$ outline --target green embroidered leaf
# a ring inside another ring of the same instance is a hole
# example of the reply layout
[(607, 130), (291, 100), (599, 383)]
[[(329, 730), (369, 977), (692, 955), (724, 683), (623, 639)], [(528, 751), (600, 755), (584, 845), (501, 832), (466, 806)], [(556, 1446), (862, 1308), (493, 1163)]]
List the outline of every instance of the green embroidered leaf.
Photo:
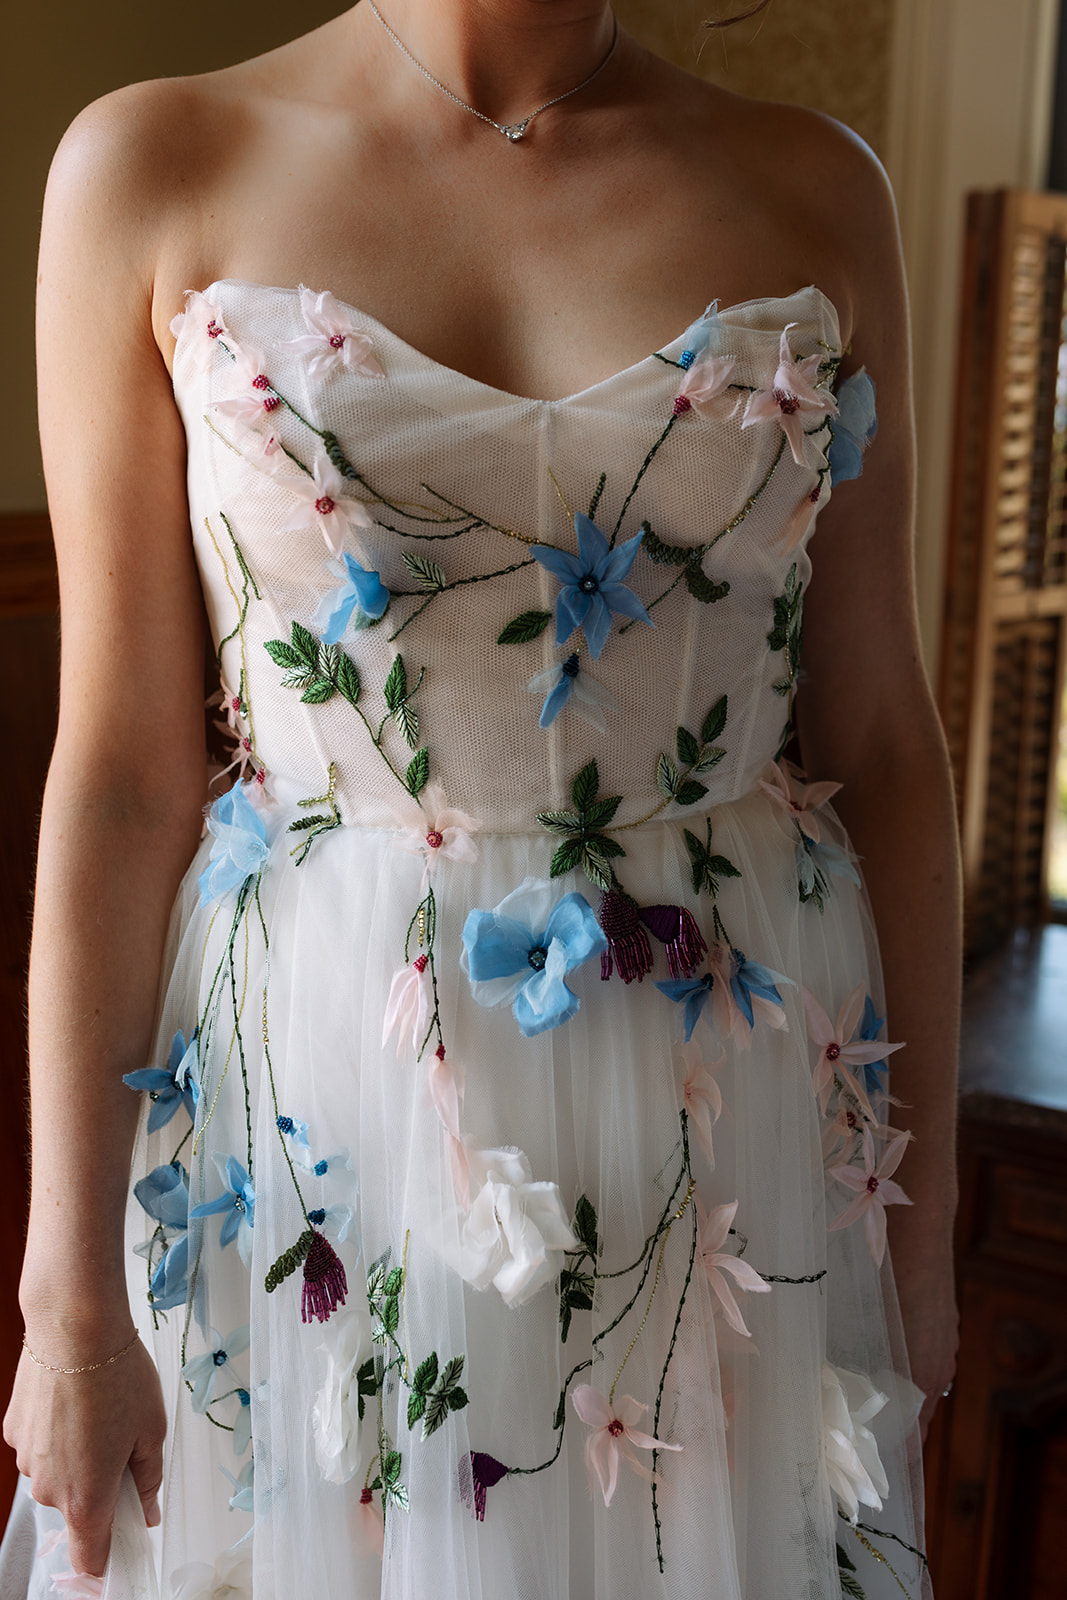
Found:
[(414, 1389), (409, 1395), (407, 1407), (407, 1422), (409, 1429), (422, 1417), (426, 1409), (427, 1399), (425, 1394)]
[(772, 686), (774, 693), (780, 697), (784, 697), (788, 695), (791, 688), (791, 684), (789, 679), (782, 679), (776, 681)]
[(579, 1198), (576, 1204), (574, 1220), (574, 1232), (581, 1243), (594, 1258), (599, 1255), (599, 1243), (597, 1231), (597, 1214), (595, 1208), (584, 1192)]
[(690, 805), (695, 803), (706, 795), (708, 791), (706, 786), (694, 780), (690, 780), (681, 784), (674, 797), (677, 804), (684, 805)]
[(700, 746), (697, 740), (686, 728), (679, 726), (677, 730), (677, 749), (679, 765), (691, 768), (695, 766), (700, 756)]
[(680, 779), (678, 771), (674, 764), (665, 753), (661, 753), (657, 762), (656, 779), (659, 788), (667, 796), (673, 799), (677, 792)]
[(441, 1388), (446, 1390), (454, 1387), (463, 1373), (465, 1361), (464, 1356), (458, 1356), (449, 1359), (441, 1375)]
[(588, 829), (596, 829), (604, 827), (610, 824), (614, 817), (622, 800), (622, 796), (606, 797), (593, 801), (586, 810), (583, 818), (584, 826)]
[(709, 710), (702, 724), (701, 731), (701, 741), (703, 745), (711, 744), (720, 736), (726, 725), (728, 714), (728, 696), (724, 694)]
[(358, 1414), (360, 1421), (364, 1416), (366, 1399), (376, 1397), (380, 1386), (375, 1370), (374, 1357), (369, 1357), (357, 1371), (357, 1392)]
[(315, 668), (318, 662), (319, 648), (319, 643), (308, 629), (294, 619), (291, 624), (291, 638), (293, 647), (297, 650), (310, 668)]
[(725, 581), (717, 583), (708, 578), (699, 564), (694, 563), (685, 569), (685, 583), (691, 595), (700, 602), (708, 604), (722, 600), (730, 591), (730, 584)]
[(355, 470), (344, 454), (334, 433), (328, 431), (321, 434), (322, 444), (329, 459), (339, 473), (346, 478), (353, 479), (357, 477)]
[(600, 834), (590, 834), (585, 836), (584, 843), (586, 848), (605, 858), (617, 858), (625, 856), (626, 851), (614, 838)]
[(462, 1387), (458, 1386), (448, 1391), (447, 1399), (451, 1410), (456, 1411), (463, 1409), (469, 1404), (469, 1398), (465, 1390)]
[(403, 1270), (400, 1266), (391, 1270), (384, 1282), (384, 1293), (388, 1296), (395, 1296), (399, 1294), (403, 1283)]
[(394, 659), (384, 685), (384, 696), (388, 709), (395, 713), (407, 696), (407, 675), (402, 656), (398, 654)]
[(720, 855), (710, 855), (708, 859), (708, 870), (718, 877), (739, 878), (743, 875), (728, 858)]
[(405, 699), (395, 710), (392, 714), (397, 725), (409, 748), (416, 749), (418, 745), (419, 735), (419, 722), (418, 715)]
[(392, 1249), (387, 1248), (383, 1254), (373, 1262), (368, 1272), (366, 1289), (368, 1299), (373, 1302), (377, 1300), (383, 1289)]
[[(607, 472), (601, 472), (596, 488), (591, 498), (588, 514), (589, 520), (594, 521), (598, 505), (606, 483)], [(647, 524), (642, 524), (642, 532), (647, 528)]]
[(297, 832), (315, 828), (332, 828), (338, 826), (338, 819), (327, 815), (313, 815), (299, 818), (289, 824), (286, 832)]
[(723, 747), (706, 747), (702, 750), (700, 759), (693, 770), (701, 773), (709, 771), (716, 767), (724, 758), (727, 752)]
[(854, 1572), (856, 1569), (855, 1565), (842, 1545), (837, 1542), (836, 1547), (837, 1562), (839, 1569), (843, 1569)]
[(866, 1600), (865, 1592), (855, 1575), (856, 1571), (855, 1565), (840, 1544), (836, 1544), (837, 1562), (842, 1594), (849, 1597), (849, 1600)]
[(355, 707), (359, 701), (361, 690), (360, 680), (356, 667), (347, 655), (340, 653), (337, 668), (337, 687), (347, 702)]
[(385, 1486), (385, 1496), (388, 1503), (405, 1512), (409, 1512), (409, 1500), (406, 1488), (403, 1484), (398, 1483)]
[(644, 532), (641, 548), (646, 556), (656, 564), (686, 566), (700, 558), (701, 552), (699, 547), (681, 547), (670, 545), (658, 537), (647, 524), (643, 524)]
[(384, 1483), (388, 1485), (395, 1483), (399, 1476), (402, 1462), (401, 1454), (395, 1450), (387, 1452), (382, 1467), (382, 1475)]
[(427, 1393), (436, 1383), (439, 1367), (438, 1358), (436, 1352), (432, 1352), (419, 1365), (414, 1375), (413, 1384), (415, 1389)]
[(388, 1336), (387, 1331), (383, 1323), (379, 1322), (374, 1325), (372, 1332), (372, 1342), (376, 1344), (384, 1344), (387, 1340)]
[(316, 679), (305, 689), (300, 698), (303, 704), (321, 704), (331, 699), (335, 692), (335, 685), (328, 680)]
[(606, 893), (611, 885), (611, 878), (610, 867), (604, 856), (588, 844), (582, 847), (581, 866), (589, 880)]
[(553, 855), (550, 867), (550, 877), (555, 878), (575, 868), (582, 861), (583, 853), (585, 847), (583, 841), (579, 838), (566, 840), (558, 846)]
[(565, 1296), (567, 1305), (573, 1309), (593, 1309), (594, 1279), (591, 1274), (583, 1274), (565, 1270), (561, 1275), (561, 1294)]
[(401, 556), (407, 568), (421, 588), (434, 592), (439, 591), (444, 588), (447, 581), (443, 569), (436, 563), (426, 557), (406, 551)]
[(374, 1477), (369, 1486), (372, 1491), (376, 1491), (382, 1489), (382, 1482), (380, 1474)]
[(317, 675), (335, 682), (341, 653), (339, 644), (329, 644), (320, 641), (318, 645), (316, 664)]
[(595, 799), (599, 788), (599, 775), (595, 757), (581, 769), (573, 781), (571, 791), (572, 803), (579, 812), (585, 811)]
[(433, 1435), (446, 1419), (449, 1411), (449, 1402), (447, 1393), (436, 1392), (428, 1398), (421, 1437), (424, 1441)]
[(417, 752), (408, 765), (405, 774), (405, 783), (409, 791), (413, 796), (417, 796), (429, 779), (429, 759), (427, 749), (424, 747)]
[(268, 1293), (272, 1292), (287, 1278), (293, 1274), (306, 1258), (314, 1237), (314, 1231), (309, 1228), (300, 1235), (296, 1242), (281, 1254), (268, 1270), (265, 1280), (265, 1288)]
[(576, 812), (568, 811), (546, 811), (537, 814), (537, 819), (540, 824), (551, 832), (567, 834), (580, 831), (582, 826), (582, 819)]
[(497, 644), (522, 643), (531, 642), (540, 636), (551, 621), (552, 613), (538, 610), (527, 610), (511, 620), (503, 629), (497, 639)]
[(394, 1335), (399, 1325), (399, 1300), (394, 1297), (390, 1297), (385, 1300), (383, 1310), (383, 1323), (387, 1334)]
[(265, 641), (265, 648), (277, 665), (289, 671), (306, 671), (307, 664), (301, 654), (285, 641), (275, 639)]

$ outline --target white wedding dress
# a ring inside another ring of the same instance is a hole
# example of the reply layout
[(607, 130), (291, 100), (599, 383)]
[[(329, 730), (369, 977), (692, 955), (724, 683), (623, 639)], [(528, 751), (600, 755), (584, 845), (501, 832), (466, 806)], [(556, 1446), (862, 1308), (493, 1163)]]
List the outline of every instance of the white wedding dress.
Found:
[(130, 1085), (145, 1100), (129, 1223), (131, 1294), (171, 1412), (161, 1531), (146, 1535), (127, 1487), (103, 1586), (74, 1582), (60, 1518), (22, 1498), (12, 1528), (37, 1515), (30, 1595), (291, 1600), (816, 1600), (924, 1596), (919, 1445), (883, 1225), (903, 1144), (888, 1122), (879, 964), (868, 904), (825, 783), (809, 785), (785, 760), (812, 528), (833, 476), (854, 476), (873, 421), (865, 378), (831, 398), (841, 351), (835, 310), (817, 289), (711, 311), (660, 353), (565, 400), (535, 401), (499, 391), (442, 366), (332, 296), (225, 280), (190, 298), (178, 333), (174, 388), (188, 434), (192, 532), (237, 750), (172, 918), (153, 1068)]

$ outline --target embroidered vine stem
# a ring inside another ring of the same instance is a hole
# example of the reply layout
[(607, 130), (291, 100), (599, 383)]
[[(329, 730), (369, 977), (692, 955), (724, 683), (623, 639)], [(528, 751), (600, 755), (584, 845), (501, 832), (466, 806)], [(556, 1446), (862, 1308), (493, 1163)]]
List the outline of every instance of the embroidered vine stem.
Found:
[(404, 958), (406, 965), (412, 960), (410, 953), (412, 934), (417, 934), (418, 948), (426, 954), (433, 998), (433, 1009), (426, 1032), (417, 1052), (416, 1060), (420, 1062), (432, 1035), (436, 1032), (440, 1048), (444, 1048), (443, 1034), (440, 1023), (440, 1003), (434, 955), (436, 932), (436, 902), (433, 889), (429, 887), (426, 895), (416, 908), (408, 925), (405, 937)]
[(909, 1593), (903, 1582), (885, 1555), (876, 1548), (857, 1525), (852, 1529), (858, 1541), (867, 1551), (875, 1561), (886, 1568), (907, 1600), (911, 1600)]
[[(489, 573), (479, 574), (452, 580), (434, 587), (428, 594), (422, 604), (415, 608), (398, 628), (388, 636), (390, 642), (395, 641), (404, 630), (419, 616), (423, 613), (437, 596), (457, 588), (494, 580), (500, 577), (509, 575), (535, 564), (532, 557)], [(393, 595), (410, 594), (410, 591), (394, 591)]]
[(677, 417), (672, 415), (660, 435), (650, 448), (636, 475), (633, 483), (624, 501), (609, 539), (609, 548), (614, 546), (627, 511), (647, 470), (674, 427)]
[[(929, 1565), (926, 1555), (919, 1549), (911, 1545), (898, 1535), (890, 1531), (880, 1529), (868, 1524), (858, 1522), (854, 1525), (849, 1522), (849, 1526), (880, 1538), (894, 1541), (909, 1553), (918, 1559), (925, 1571)], [(839, 1509), (839, 1515), (845, 1522), (849, 1521)]]
[(269, 938), (262, 905), (258, 878), (254, 890), (254, 898), (263, 938), (265, 961), (265, 970), (262, 994), (262, 1011), (261, 1016), (262, 1040), (276, 1130), (289, 1173), (300, 1204), (302, 1217), (307, 1217), (307, 1208), (284, 1133), (278, 1125), (280, 1110), (270, 1048), (268, 1018), (269, 966)]
[[(231, 992), (236, 1006), (236, 993), (233, 972), (233, 953), (238, 931), (246, 915), (251, 883), (258, 882), (258, 875), (254, 880), (250, 877), (240, 886), (233, 920), (225, 949), (214, 974), (205, 1005), (202, 1019), (198, 1024), (198, 1035), (203, 1041), (203, 1055), (206, 1060), (215, 1029), (215, 1014), (221, 999), (220, 984), (223, 980), (222, 975), (228, 964), (231, 978)], [(235, 1012), (234, 1030), (211, 1105), (194, 1138), (191, 1154), (196, 1157), (200, 1140), (211, 1121), (226, 1077), (235, 1040), (240, 1038), (239, 1012)], [(245, 981), (247, 987), (247, 955)]]
[[(667, 1352), (658, 1387), (654, 1413), (653, 1434), (658, 1437), (663, 1395), (681, 1324), (684, 1307), (692, 1278), (698, 1246), (699, 1232), (697, 1212), (693, 1206), (692, 1217), (692, 1235), (687, 1269), (673, 1325)], [(695, 1184), (691, 1171), (687, 1112), (683, 1109), (680, 1114), (683, 1146), (683, 1170), (690, 1181), (685, 1201), (676, 1214), (675, 1220), (680, 1220), (692, 1200)], [(665, 1571), (662, 1547), (662, 1532), (658, 1506), (658, 1489), (656, 1470), (659, 1452), (654, 1450), (652, 1456), (652, 1505), (656, 1538), (657, 1560), (660, 1572)]]

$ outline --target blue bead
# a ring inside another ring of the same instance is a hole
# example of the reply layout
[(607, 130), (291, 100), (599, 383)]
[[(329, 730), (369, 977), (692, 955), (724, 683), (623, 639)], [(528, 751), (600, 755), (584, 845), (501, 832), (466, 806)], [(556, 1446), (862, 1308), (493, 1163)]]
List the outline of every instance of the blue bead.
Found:
[(292, 1133), (294, 1124), (292, 1118), (287, 1116), (279, 1115), (276, 1120), (276, 1124), (279, 1130), (284, 1134), (288, 1134)]
[(313, 1169), (315, 1175), (322, 1177), (328, 1172), (328, 1162), (324, 1159), (317, 1162)]
[(308, 1221), (314, 1225), (322, 1225), (325, 1220), (325, 1209), (318, 1208), (307, 1212)]
[(680, 355), (678, 364), (682, 368), (687, 371), (693, 364), (695, 360), (695, 354), (692, 350), (686, 349)]

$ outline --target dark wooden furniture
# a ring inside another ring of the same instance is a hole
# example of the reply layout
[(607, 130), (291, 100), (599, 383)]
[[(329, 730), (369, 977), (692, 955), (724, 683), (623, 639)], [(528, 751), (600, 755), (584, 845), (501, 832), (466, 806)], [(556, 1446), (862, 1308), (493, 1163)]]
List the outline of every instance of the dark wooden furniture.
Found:
[(928, 1450), (928, 1545), (937, 1600), (1063, 1600), (1067, 1593), (1067, 1123), (1067, 926), (1050, 926), (1017, 936), (972, 972), (965, 999), (960, 1114), (961, 1205), (957, 1233), (961, 1326), (959, 1369), (953, 1392)]

